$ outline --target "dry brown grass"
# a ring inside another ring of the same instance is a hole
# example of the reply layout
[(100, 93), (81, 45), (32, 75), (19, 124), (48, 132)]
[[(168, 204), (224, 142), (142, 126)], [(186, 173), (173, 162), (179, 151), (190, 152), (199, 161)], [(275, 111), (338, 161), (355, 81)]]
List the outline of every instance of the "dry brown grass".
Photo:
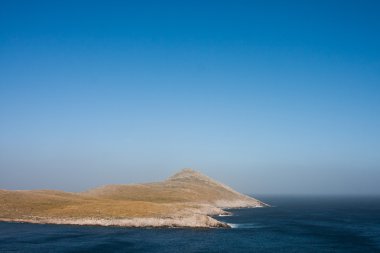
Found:
[(179, 203), (167, 204), (142, 201), (118, 200), (98, 198), (86, 197), (79, 194), (71, 194), (67, 197), (63, 191), (58, 194), (49, 194), (32, 191), (0, 191), (0, 218), (17, 219), (35, 217), (64, 218), (83, 218), (87, 217), (96, 218), (115, 218), (138, 217), (163, 217), (175, 210), (180, 210), (186, 208), (185, 205)]

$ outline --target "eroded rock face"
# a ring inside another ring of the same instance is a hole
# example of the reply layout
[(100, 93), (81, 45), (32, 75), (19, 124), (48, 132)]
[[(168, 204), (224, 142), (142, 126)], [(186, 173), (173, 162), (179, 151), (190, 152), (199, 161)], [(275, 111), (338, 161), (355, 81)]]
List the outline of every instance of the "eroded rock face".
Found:
[(233, 208), (253, 208), (264, 207), (268, 207), (268, 205), (260, 201), (252, 200), (247, 200), (241, 199), (243, 200), (238, 199), (240, 200), (219, 200), (215, 201), (215, 205), (222, 208), (228, 208), (226, 209)]
[(219, 221), (206, 215), (199, 215), (195, 214), (195, 215), (185, 217), (149, 218), (139, 218), (111, 219), (85, 218), (78, 219), (72, 218), (42, 218), (20, 219), (3, 219), (3, 221), (22, 222), (30, 223), (49, 224), (83, 225), (115, 226), (128, 227), (180, 227), (203, 228), (229, 228), (231, 227), (227, 224)]
[[(166, 182), (170, 185), (182, 185), (186, 188), (193, 189), (194, 194), (198, 193), (199, 199), (212, 205), (217, 207), (224, 208), (263, 207), (270, 206), (258, 200), (246, 195), (240, 193), (236, 191), (230, 187), (219, 182), (209, 177), (191, 169), (183, 169), (183, 170), (170, 177)], [(202, 187), (203, 192), (204, 193), (200, 192)], [(196, 191), (199, 190), (199, 193)]]

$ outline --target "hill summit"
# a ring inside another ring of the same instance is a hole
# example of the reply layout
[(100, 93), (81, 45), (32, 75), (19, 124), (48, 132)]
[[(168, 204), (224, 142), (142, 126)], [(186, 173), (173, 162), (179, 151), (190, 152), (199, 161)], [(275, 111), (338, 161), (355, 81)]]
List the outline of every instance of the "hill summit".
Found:
[(0, 191), (0, 220), (7, 221), (16, 221), (42, 223), (91, 225), (110, 225), (143, 227), (147, 226), (158, 227), (162, 226), (177, 227), (227, 227), (229, 226), (209, 216), (228, 213), (221, 208), (266, 207), (265, 203), (240, 193), (225, 185), (201, 173), (191, 169), (184, 169), (165, 180), (160, 182), (124, 185), (107, 185), (78, 193), (69, 193), (61, 191), (44, 190), (22, 191)]
[(170, 177), (169, 176), (169, 180), (173, 180), (186, 178), (190, 178), (198, 180), (210, 180), (210, 178), (203, 174), (190, 168), (185, 168), (180, 171), (176, 173)]

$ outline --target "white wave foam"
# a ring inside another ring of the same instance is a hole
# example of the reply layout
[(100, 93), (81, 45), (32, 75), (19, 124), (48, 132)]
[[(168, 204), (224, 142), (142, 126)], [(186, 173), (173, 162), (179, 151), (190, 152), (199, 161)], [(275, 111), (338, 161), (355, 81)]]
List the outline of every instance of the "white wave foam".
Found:
[(252, 223), (242, 223), (238, 224), (234, 223), (228, 223), (228, 224), (231, 228), (248, 229), (255, 229), (264, 228), (265, 226), (260, 225)]
[(231, 216), (233, 215), (231, 214), (219, 214), (220, 217)]
[(239, 226), (239, 224), (227, 223), (231, 228), (238, 228)]

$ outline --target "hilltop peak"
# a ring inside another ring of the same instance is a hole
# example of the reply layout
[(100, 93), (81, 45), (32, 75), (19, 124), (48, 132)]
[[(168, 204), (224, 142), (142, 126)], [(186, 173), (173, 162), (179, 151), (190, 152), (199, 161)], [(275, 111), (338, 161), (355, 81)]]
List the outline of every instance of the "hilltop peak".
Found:
[(168, 179), (171, 180), (180, 179), (189, 178), (205, 179), (209, 179), (208, 177), (197, 171), (190, 168), (185, 168), (175, 174)]

